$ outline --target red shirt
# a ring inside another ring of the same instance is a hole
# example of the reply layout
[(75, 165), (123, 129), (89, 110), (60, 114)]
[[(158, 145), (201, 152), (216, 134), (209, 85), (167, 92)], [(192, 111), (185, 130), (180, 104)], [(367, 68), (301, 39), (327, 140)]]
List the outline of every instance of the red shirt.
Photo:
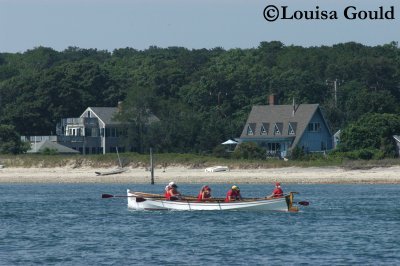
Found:
[(166, 191), (164, 195), (165, 195), (166, 200), (170, 200), (171, 194), (170, 195), (169, 191)]
[(198, 201), (203, 201), (210, 198), (211, 196), (211, 194), (210, 193), (206, 194), (205, 193), (203, 198), (203, 192), (200, 192), (198, 195)]
[(274, 189), (273, 192), (273, 197), (282, 197), (283, 195), (283, 190), (279, 187), (278, 187)]
[(236, 200), (240, 199), (240, 192), (235, 190), (230, 189), (227, 193), (226, 197), (225, 202), (229, 202), (232, 200), (229, 198), (232, 198)]

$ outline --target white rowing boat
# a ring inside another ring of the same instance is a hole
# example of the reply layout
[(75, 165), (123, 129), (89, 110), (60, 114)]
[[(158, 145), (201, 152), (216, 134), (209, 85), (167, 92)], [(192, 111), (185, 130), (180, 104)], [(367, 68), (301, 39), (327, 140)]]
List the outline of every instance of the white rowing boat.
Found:
[(225, 166), (216, 166), (212, 167), (209, 167), (205, 169), (205, 172), (218, 172), (229, 171), (229, 167)]
[(127, 189), (128, 208), (139, 210), (204, 210), (242, 210), (273, 211), (294, 212), (298, 211), (298, 207), (294, 206), (293, 197), (296, 192), (292, 192), (280, 198), (271, 198), (273, 199), (260, 198), (244, 199), (240, 201), (230, 202), (224, 202), (224, 199), (220, 198), (204, 202), (200, 202), (194, 197), (185, 197), (184, 199), (172, 201), (166, 200), (162, 195), (136, 192)]
[(118, 174), (128, 171), (128, 168), (115, 168), (117, 169), (113, 169), (108, 171), (95, 171), (96, 175), (102, 176), (109, 175)]

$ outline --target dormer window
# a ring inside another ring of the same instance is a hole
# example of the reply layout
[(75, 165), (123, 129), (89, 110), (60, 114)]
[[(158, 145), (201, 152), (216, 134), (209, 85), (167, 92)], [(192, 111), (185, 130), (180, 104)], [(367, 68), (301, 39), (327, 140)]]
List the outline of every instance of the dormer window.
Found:
[(260, 135), (268, 135), (269, 124), (267, 123), (262, 123), (262, 125), (260, 131)]
[(254, 135), (255, 129), (255, 123), (250, 123), (247, 128), (247, 135)]
[(296, 133), (297, 123), (295, 122), (289, 122), (288, 129), (288, 135), (295, 135)]
[(281, 135), (282, 133), (281, 134), (282, 130), (282, 125), (284, 124), (280, 123), (275, 123), (274, 128), (274, 135)]

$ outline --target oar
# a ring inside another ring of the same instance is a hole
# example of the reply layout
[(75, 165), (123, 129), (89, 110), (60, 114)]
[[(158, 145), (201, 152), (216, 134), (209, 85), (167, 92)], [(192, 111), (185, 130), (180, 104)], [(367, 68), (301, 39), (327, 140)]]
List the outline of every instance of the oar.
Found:
[[(147, 200), (144, 197), (138, 196), (119, 195), (106, 194), (102, 194), (102, 198), (113, 198), (122, 197), (120, 198), (135, 197), (137, 199), (139, 199), (143, 201)], [(159, 197), (148, 197), (146, 198), (153, 199), (165, 199), (165, 197), (161, 197), (161, 196)]]
[(118, 195), (106, 194), (102, 194), (102, 198), (109, 198), (120, 197), (124, 197), (122, 198), (127, 197), (135, 197), (133, 196), (126, 196), (128, 195), (124, 196), (126, 195), (121, 196), (123, 195)]
[(296, 203), (303, 206), (308, 206), (309, 204), (309, 202), (307, 201), (302, 201), (298, 202), (294, 202)]

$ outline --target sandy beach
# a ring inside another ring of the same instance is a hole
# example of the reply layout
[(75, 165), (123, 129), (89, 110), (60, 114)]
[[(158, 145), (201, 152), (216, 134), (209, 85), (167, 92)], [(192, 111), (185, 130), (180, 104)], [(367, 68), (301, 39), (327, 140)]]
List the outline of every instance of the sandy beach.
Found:
[[(383, 184), (400, 184), (400, 166), (383, 168), (373, 168), (366, 170), (349, 170), (337, 167), (330, 167), (318, 168), (314, 167), (308, 168), (291, 167), (285, 168), (255, 169), (233, 169), (223, 172), (205, 172), (204, 168), (193, 169), (182, 167), (171, 167), (166, 169), (156, 168), (154, 172), (154, 177), (155, 183), (160, 183), (164, 184), (173, 181), (181, 183), (197, 183), (202, 184), (223, 183), (230, 184), (234, 183), (243, 184), (247, 183), (252, 184), (260, 183), (264, 184), (271, 183), (278, 181), (285, 183), (324, 184), (344, 184), (348, 183)], [(151, 173), (144, 168), (131, 168), (126, 172), (120, 174), (104, 176), (97, 176), (94, 171), (106, 171), (111, 169), (102, 169), (86, 167), (79, 168), (62, 167), (58, 168), (4, 168), (0, 169), (0, 183), (151, 183)]]

